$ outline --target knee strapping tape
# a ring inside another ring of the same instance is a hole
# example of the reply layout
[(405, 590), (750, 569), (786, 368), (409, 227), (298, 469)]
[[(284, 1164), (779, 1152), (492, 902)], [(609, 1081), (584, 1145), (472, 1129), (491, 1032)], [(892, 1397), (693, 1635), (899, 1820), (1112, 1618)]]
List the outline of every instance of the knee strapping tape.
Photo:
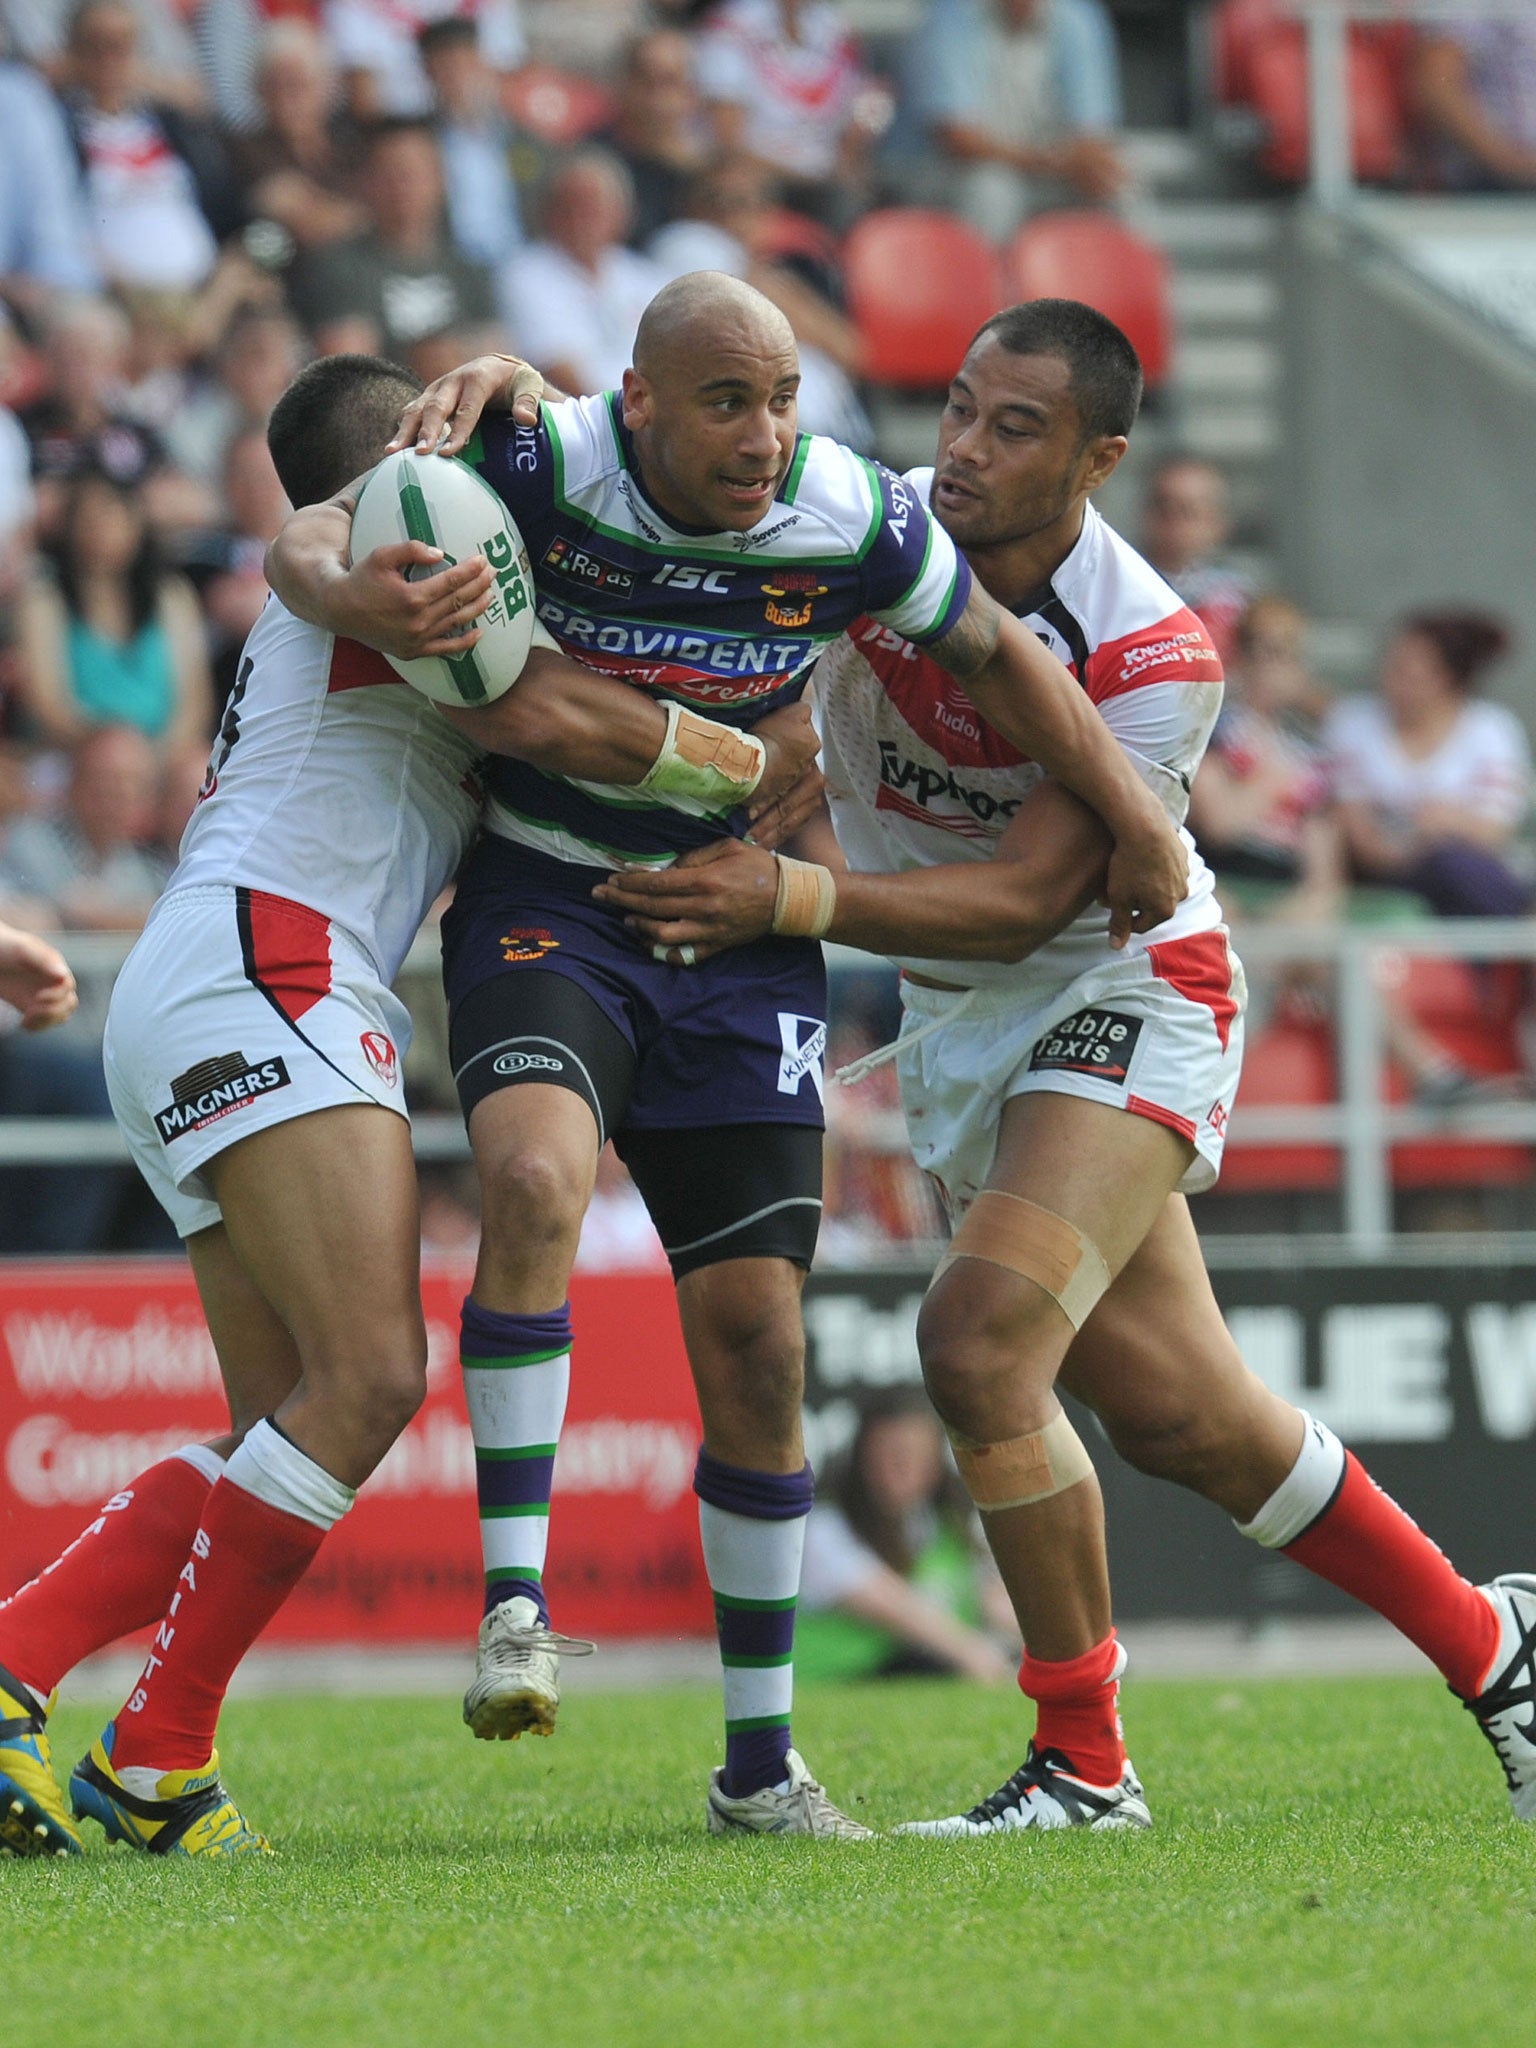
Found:
[(1026, 1199), (1000, 1190), (984, 1190), (974, 1201), (956, 1231), (938, 1272), (942, 1272), (958, 1257), (973, 1257), (994, 1263), (1035, 1282), (1056, 1301), (1074, 1328), (1079, 1330), (1111, 1282), (1108, 1268), (1096, 1245), (1070, 1222)]
[(1057, 1495), (1092, 1475), (1093, 1463), (1065, 1412), (1059, 1411), (1041, 1430), (999, 1443), (982, 1444), (951, 1436), (957, 1468), (975, 1506), (984, 1513), (1031, 1504)]

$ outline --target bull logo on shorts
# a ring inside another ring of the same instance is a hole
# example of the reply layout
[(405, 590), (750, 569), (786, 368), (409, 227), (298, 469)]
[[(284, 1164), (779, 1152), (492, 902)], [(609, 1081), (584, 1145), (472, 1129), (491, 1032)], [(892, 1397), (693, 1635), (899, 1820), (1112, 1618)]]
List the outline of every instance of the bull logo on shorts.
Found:
[(392, 1041), (383, 1033), (369, 1030), (360, 1035), (360, 1045), (368, 1064), (376, 1076), (385, 1086), (393, 1088), (397, 1085), (399, 1076), (398, 1054)]
[(512, 927), (496, 941), (502, 949), (502, 958), (512, 964), (539, 960), (549, 952), (558, 949), (561, 943), (548, 929), (540, 927)]
[(782, 628), (803, 628), (811, 621), (814, 601), (827, 593), (828, 587), (817, 583), (813, 572), (786, 569), (776, 572), (776, 581), (762, 584), (760, 588), (769, 601), (764, 609), (767, 622)]

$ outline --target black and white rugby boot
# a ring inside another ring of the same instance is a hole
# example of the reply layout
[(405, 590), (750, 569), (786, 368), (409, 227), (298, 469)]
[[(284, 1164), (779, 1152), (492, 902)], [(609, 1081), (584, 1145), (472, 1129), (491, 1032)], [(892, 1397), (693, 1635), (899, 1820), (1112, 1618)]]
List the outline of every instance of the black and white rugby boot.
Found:
[(1095, 1785), (1078, 1776), (1064, 1753), (1056, 1749), (1037, 1750), (1032, 1741), (1023, 1765), (1000, 1789), (965, 1813), (936, 1820), (905, 1823), (894, 1829), (895, 1834), (942, 1838), (970, 1838), (1028, 1829), (1086, 1828), (1095, 1831), (1151, 1827), (1152, 1821), (1141, 1784), (1128, 1760), (1118, 1785)]
[(1523, 1821), (1536, 1821), (1536, 1575), (1508, 1573), (1479, 1588), (1492, 1605), (1500, 1623), (1499, 1643), (1484, 1687), (1475, 1697), (1463, 1701), (1492, 1745), (1504, 1772), (1515, 1817)]

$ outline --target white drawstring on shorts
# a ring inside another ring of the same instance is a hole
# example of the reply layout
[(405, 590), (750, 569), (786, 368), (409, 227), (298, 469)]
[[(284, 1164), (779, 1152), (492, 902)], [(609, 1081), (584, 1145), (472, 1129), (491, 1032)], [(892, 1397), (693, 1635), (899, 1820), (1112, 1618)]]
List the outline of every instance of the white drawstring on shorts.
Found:
[(961, 993), (958, 1001), (941, 1013), (935, 1014), (910, 1031), (904, 1031), (898, 1038), (835, 1070), (834, 1079), (846, 1088), (856, 1085), (874, 1071), (897, 1057), (899, 1053), (933, 1034), (965, 1011), (980, 991), (974, 986)]

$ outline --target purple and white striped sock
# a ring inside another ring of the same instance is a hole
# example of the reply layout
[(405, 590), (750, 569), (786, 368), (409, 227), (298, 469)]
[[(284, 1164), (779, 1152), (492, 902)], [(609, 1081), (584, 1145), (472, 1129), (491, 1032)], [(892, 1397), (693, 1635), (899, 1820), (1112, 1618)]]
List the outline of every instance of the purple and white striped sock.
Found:
[(545, 1625), (549, 1618), (543, 1583), (554, 1460), (563, 1423), (569, 1386), (571, 1338), (570, 1304), (540, 1315), (510, 1315), (487, 1310), (467, 1296), (462, 1311), (461, 1361), (468, 1413), (475, 1446), (477, 1486), (485, 1575), (485, 1613), (518, 1594), (533, 1600)]
[(701, 1448), (694, 1477), (705, 1562), (713, 1593), (724, 1681), (726, 1731), (725, 1794), (738, 1798), (785, 1780), (793, 1686), (793, 1638), (805, 1526), (815, 1493), (810, 1464), (793, 1474), (764, 1473), (723, 1463)]

